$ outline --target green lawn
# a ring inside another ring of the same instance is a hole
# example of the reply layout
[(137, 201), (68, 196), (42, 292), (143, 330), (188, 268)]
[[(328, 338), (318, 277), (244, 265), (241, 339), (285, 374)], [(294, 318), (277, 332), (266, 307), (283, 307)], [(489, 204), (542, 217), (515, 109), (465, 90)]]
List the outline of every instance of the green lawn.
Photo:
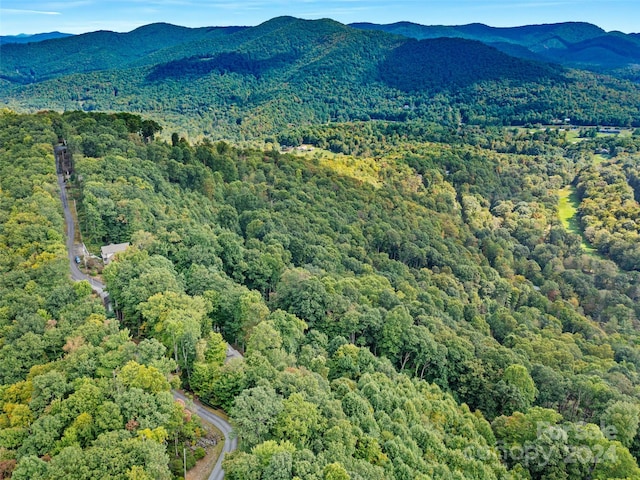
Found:
[(580, 226), (578, 216), (577, 210), (580, 203), (575, 186), (568, 185), (558, 191), (559, 199), (559, 203), (558, 207), (559, 213), (559, 217), (565, 229), (570, 232), (581, 236), (582, 240), (581, 246), (584, 252), (591, 255), (598, 255), (597, 251), (585, 238)]
[(608, 158), (601, 154), (594, 154), (593, 157), (593, 162), (595, 165), (599, 165), (606, 160)]

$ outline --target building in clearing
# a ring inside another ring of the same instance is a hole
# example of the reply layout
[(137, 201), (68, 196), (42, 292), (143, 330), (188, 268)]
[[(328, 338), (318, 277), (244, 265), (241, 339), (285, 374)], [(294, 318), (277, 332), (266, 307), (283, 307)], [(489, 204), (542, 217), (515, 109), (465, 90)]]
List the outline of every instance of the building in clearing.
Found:
[(127, 241), (126, 243), (116, 244), (111, 244), (101, 247), (101, 251), (102, 259), (105, 265), (109, 264), (109, 263), (113, 258), (115, 254), (125, 251), (130, 244)]

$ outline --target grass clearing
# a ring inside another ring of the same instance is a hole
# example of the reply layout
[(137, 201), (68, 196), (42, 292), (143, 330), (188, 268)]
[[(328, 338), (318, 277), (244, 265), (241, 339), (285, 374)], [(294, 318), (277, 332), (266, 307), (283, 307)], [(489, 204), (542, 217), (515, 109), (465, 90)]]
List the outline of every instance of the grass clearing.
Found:
[(582, 250), (587, 254), (597, 256), (599, 255), (595, 247), (588, 242), (583, 233), (579, 223), (578, 216), (579, 200), (575, 186), (568, 185), (558, 191), (559, 199), (558, 210), (559, 218), (567, 231), (580, 236), (582, 240), (581, 245)]
[(602, 154), (594, 154), (593, 157), (593, 161), (594, 165), (599, 165), (605, 161), (609, 159)]
[(319, 162), (318, 164), (330, 169), (340, 175), (352, 178), (361, 182), (369, 184), (376, 188), (380, 188), (383, 185), (379, 175), (380, 166), (374, 158), (364, 157), (356, 157), (351, 155), (337, 154), (330, 151), (317, 148), (311, 150), (301, 151), (295, 151), (291, 153)]

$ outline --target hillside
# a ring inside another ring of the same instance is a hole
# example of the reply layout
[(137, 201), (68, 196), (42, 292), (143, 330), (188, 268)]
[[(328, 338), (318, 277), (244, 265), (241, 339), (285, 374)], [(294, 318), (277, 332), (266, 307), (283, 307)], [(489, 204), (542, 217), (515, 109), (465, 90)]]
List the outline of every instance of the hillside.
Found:
[(173, 479), (173, 472), (182, 472), (182, 462), (167, 447), (168, 440), (183, 455), (184, 446), (190, 466), (195, 463), (193, 446), (203, 432), (199, 420), (180, 403), (174, 401), (169, 380), (175, 367), (172, 360), (164, 356), (166, 348), (154, 338), (135, 343), (129, 333), (107, 312), (87, 281), (71, 283), (64, 234), (64, 224), (52, 148), (63, 125), (59, 118), (41, 115), (22, 116), (2, 111), (0, 118), (0, 323), (0, 478), (32, 480), (103, 478), (106, 471), (113, 478)]
[[(191, 144), (173, 132), (170, 143), (140, 132), (141, 118), (124, 114), (44, 112), (36, 115), (2, 114), (1, 228), (0, 357), (4, 366), (0, 391), (0, 467), (13, 469), (15, 479), (86, 478), (113, 461), (116, 474), (169, 479), (169, 468), (179, 476), (173, 445), (198, 431), (181, 409), (170, 415), (167, 376), (228, 413), (239, 437), (239, 450), (224, 461), (229, 479), (417, 479), (638, 478), (640, 403), (639, 298), (637, 248), (619, 270), (613, 261), (584, 254), (579, 236), (565, 230), (558, 217), (558, 189), (580, 179), (585, 215), (599, 215), (592, 204), (610, 203), (608, 184), (625, 192), (625, 210), (636, 215), (623, 174), (638, 171), (640, 136), (576, 139), (559, 130), (462, 127), (456, 130), (422, 122), (361, 122), (297, 127), (288, 139), (317, 147), (302, 155), (238, 148), (224, 142)], [(93, 261), (94, 274), (101, 272), (117, 311), (109, 321), (84, 286), (69, 286), (61, 241), (61, 216), (54, 200), (51, 145), (63, 134), (77, 166), (70, 180), (84, 241), (92, 252), (109, 243), (131, 242), (133, 246), (105, 268)], [(246, 357), (224, 364), (222, 336), (243, 350)], [(607, 161), (594, 170), (594, 151), (609, 150)], [(546, 461), (512, 454), (524, 450), (544, 453)], [(605, 219), (594, 228), (606, 231), (611, 221)]]
[(558, 63), (568, 67), (587, 68), (599, 71), (617, 72), (640, 62), (640, 45), (637, 34), (624, 34), (620, 32), (606, 32), (595, 25), (579, 22), (573, 22), (505, 28), (490, 27), (482, 24), (473, 24), (458, 26), (428, 26), (407, 22), (400, 22), (395, 24), (382, 25), (366, 23), (350, 24), (355, 28), (366, 30), (377, 30), (417, 39), (430, 39), (442, 37), (476, 40), (495, 47), (504, 52), (518, 57)]
[(166, 24), (152, 24), (135, 29), (128, 33), (119, 33), (107, 31), (100, 31), (36, 43), (4, 45), (2, 49), (2, 58), (1, 77), (14, 83), (37, 83), (52, 78), (78, 73), (123, 68), (136, 61), (173, 46), (223, 34), (234, 29), (216, 28), (198, 28), (194, 29)]
[[(347, 26), (329, 19), (310, 21), (280, 16), (255, 27), (187, 28), (161, 23), (124, 33), (101, 32), (0, 47), (0, 479), (23, 480), (177, 480), (222, 439), (196, 416), (189, 394), (228, 415), (235, 450), (223, 459), (226, 480), (635, 480), (640, 471), (640, 87), (618, 78), (563, 66), (599, 59), (620, 74), (639, 39), (580, 23), (497, 29), (478, 24), (455, 27), (424, 27), (413, 24)], [(86, 248), (67, 253), (65, 219), (71, 210), (77, 219), (76, 240)], [(54, 153), (62, 141), (73, 160), (70, 173), (58, 176)], [(99, 280), (112, 308), (106, 308), (87, 280), (71, 282), (69, 259), (82, 278)], [(100, 257), (101, 246), (128, 242), (129, 246), (105, 264)], [(228, 358), (228, 343), (242, 353)]]
[(183, 133), (247, 140), (276, 135), (283, 127), (332, 121), (382, 119), (399, 121), (422, 118), (456, 126), (460, 123), (497, 124), (550, 123), (553, 119), (569, 117), (577, 124), (635, 125), (640, 123), (640, 90), (635, 85), (610, 78), (513, 57), (479, 42), (463, 39), (418, 41), (382, 32), (358, 30), (330, 20), (308, 21), (282, 16), (255, 27), (189, 29), (163, 24), (142, 27), (127, 34), (100, 32), (26, 45), (2, 45), (0, 97), (5, 106), (19, 110), (95, 110), (143, 112), (164, 125), (177, 125)]

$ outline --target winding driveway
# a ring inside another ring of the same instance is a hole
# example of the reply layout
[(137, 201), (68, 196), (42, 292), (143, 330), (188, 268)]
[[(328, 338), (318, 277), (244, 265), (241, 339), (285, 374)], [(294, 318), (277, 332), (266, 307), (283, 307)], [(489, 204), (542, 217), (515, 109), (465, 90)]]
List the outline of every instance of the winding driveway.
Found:
[[(85, 280), (89, 282), (94, 290), (102, 299), (106, 305), (108, 302), (108, 293), (103, 283), (83, 273), (79, 268), (75, 261), (75, 224), (70, 209), (66, 189), (64, 175), (58, 174), (58, 181), (61, 201), (63, 206), (67, 237), (66, 244), (70, 266), (71, 276), (74, 281), (81, 281)], [(225, 419), (214, 414), (199, 404), (194, 402), (195, 413), (209, 422), (221, 431), (225, 438), (224, 447), (211, 473), (207, 480), (224, 480), (224, 472), (222, 468), (222, 461), (225, 454), (234, 451), (237, 447), (237, 439), (231, 435), (232, 427)], [(227, 348), (227, 359), (241, 357), (240, 353), (229, 346)], [(188, 401), (183, 393), (174, 390), (173, 393), (174, 398)]]
[[(232, 452), (237, 449), (237, 438), (231, 435), (232, 431), (232, 427), (227, 421), (211, 412), (203, 406), (194, 401), (193, 404), (196, 414), (208, 422), (212, 424), (221, 431), (225, 438), (223, 449), (211, 473), (207, 480), (220, 480), (224, 479), (224, 472), (222, 468), (222, 462), (225, 454)], [(173, 391), (174, 398), (183, 400), (186, 404), (188, 400), (182, 392), (177, 391)]]

